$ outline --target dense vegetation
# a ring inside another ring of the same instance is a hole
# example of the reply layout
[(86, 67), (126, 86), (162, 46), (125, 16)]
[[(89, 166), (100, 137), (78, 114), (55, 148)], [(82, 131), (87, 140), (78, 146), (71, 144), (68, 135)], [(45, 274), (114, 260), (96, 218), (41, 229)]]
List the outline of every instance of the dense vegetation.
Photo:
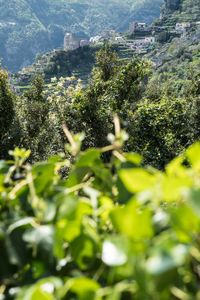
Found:
[(53, 77), (70, 77), (74, 76), (87, 82), (90, 75), (93, 67), (95, 63), (95, 59), (96, 53), (100, 50), (101, 46), (99, 45), (89, 46), (81, 47), (77, 49), (72, 51), (58, 50), (46, 53), (42, 55), (38, 55), (35, 62), (31, 65), (12, 75), (12, 82), (17, 89), (22, 90), (28, 88), (31, 80), (35, 75), (41, 74), (44, 78), (45, 83), (49, 83)]
[(3, 60), (3, 65), (7, 67), (12, 71), (18, 70), (25, 65), (31, 64), (38, 53), (43, 53), (58, 47), (63, 47), (63, 40), (65, 32), (73, 32), (82, 37), (86, 37), (98, 34), (109, 28), (121, 31), (127, 30), (130, 22), (135, 19), (150, 22), (159, 15), (160, 7), (162, 0), (127, 0), (123, 1), (119, 0), (106, 0), (102, 1), (96, 0), (91, 1), (87, 0), (53, 0), (10, 0), (8, 1), (0, 0), (0, 56)]
[(163, 14), (165, 25), (173, 25), (177, 22), (192, 22), (199, 21), (200, 17), (199, 5), (199, 1), (197, 0), (173, 0), (175, 1), (169, 0), (165, 0), (167, 9), (166, 10), (164, 6)]
[[(60, 156), (54, 156), (47, 161), (33, 165), (24, 164), (31, 152), (17, 149), (9, 154), (14, 157), (9, 162), (1, 161), (0, 168), (0, 291), (1, 299), (36, 300), (77, 299), (81, 300), (152, 299), (166, 300), (171, 299), (199, 299), (200, 277), (199, 270), (200, 254), (199, 250), (200, 210), (199, 200), (200, 188), (200, 144), (196, 144), (170, 163), (164, 172), (151, 168), (141, 168), (141, 156), (131, 153), (123, 153), (121, 148), (127, 136), (120, 128), (118, 120), (115, 116), (115, 135), (110, 134), (111, 145), (101, 149), (92, 148), (84, 152), (80, 152), (83, 135), (71, 135), (66, 126), (64, 130), (71, 143), (66, 147), (73, 159), (64, 159)], [(109, 163), (103, 163), (100, 157), (108, 151), (112, 152)], [(67, 179), (62, 179), (61, 175), (65, 169), (70, 169)]]
[[(177, 72), (175, 77), (171, 71), (158, 73), (152, 73), (152, 67), (150, 62), (137, 58), (130, 60), (121, 60), (107, 43), (103, 48), (98, 52), (94, 69), (89, 83), (86, 87), (74, 78), (69, 77), (59, 79), (53, 78), (51, 83), (45, 86), (41, 75), (34, 77), (31, 87), (23, 95), (19, 96), (10, 91), (6, 76), (2, 71), (2, 78), (7, 89), (1, 92), (5, 100), (13, 108), (14, 112), (9, 128), (4, 125), (7, 130), (1, 141), (2, 156), (9, 150), (11, 145), (23, 147), (30, 149), (32, 153), (31, 157), (32, 161), (46, 159), (50, 156), (64, 151), (64, 141), (61, 126), (63, 122), (69, 124), (69, 129), (76, 133), (82, 131), (87, 134), (83, 144), (83, 148), (94, 147), (102, 147), (107, 145), (107, 136), (113, 127), (112, 122), (113, 114), (118, 113), (124, 128), (130, 137), (124, 148), (126, 150), (140, 152), (144, 157), (145, 162), (161, 168), (174, 157), (179, 154), (189, 145), (199, 139), (199, 79), (199, 59), (194, 57), (188, 65), (189, 69), (184, 71), (184, 77), (180, 80)], [(1, 122), (6, 124), (7, 113)], [(183, 60), (183, 66), (188, 62)]]
[[(48, 62), (44, 77), (35, 71), (30, 84), (24, 92), (15, 91), (12, 79), (5, 70), (0, 70), (0, 174), (0, 300), (170, 300), (200, 300), (200, 237), (200, 121), (200, 84), (199, 27), (194, 25), (186, 35), (172, 39), (160, 45), (145, 57), (138, 56), (121, 58), (107, 42), (99, 50), (86, 47), (69, 53), (61, 51)], [(72, 75), (77, 63), (82, 66), (89, 56), (93, 58), (87, 68), (91, 70), (91, 75), (86, 84), (73, 76), (59, 77), (63, 75)], [(180, 7), (175, 7), (169, 18), (183, 14), (192, 2), (188, 0), (183, 0)], [(166, 0), (169, 15), (171, 0)], [(194, 1), (194, 14), (198, 7)]]

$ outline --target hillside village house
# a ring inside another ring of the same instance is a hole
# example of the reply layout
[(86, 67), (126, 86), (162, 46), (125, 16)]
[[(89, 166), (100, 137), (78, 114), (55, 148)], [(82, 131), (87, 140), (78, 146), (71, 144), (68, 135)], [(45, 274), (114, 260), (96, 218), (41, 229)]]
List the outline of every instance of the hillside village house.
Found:
[(86, 46), (90, 44), (90, 41), (86, 39), (84, 39), (80, 40), (75, 37), (72, 33), (66, 33), (64, 39), (64, 50), (68, 51), (77, 49), (77, 48)]
[(116, 36), (115, 38), (115, 42), (120, 43), (125, 43), (125, 41), (124, 37), (120, 36)]
[(145, 37), (145, 42), (148, 44), (154, 44), (156, 40), (155, 37), (151, 36), (149, 37)]
[(180, 23), (176, 23), (175, 30), (179, 33), (184, 33), (190, 28), (191, 24), (188, 22), (184, 22)]
[(97, 36), (91, 37), (89, 41), (91, 44), (95, 44), (101, 42), (102, 38), (102, 36), (98, 35)]
[(90, 44), (89, 40), (83, 39), (81, 40), (80, 41), (80, 47), (88, 46)]
[(129, 27), (130, 32), (135, 32), (137, 30), (144, 30), (148, 27), (146, 23), (144, 23), (132, 22)]
[(146, 37), (142, 39), (136, 39), (129, 42), (129, 44), (131, 47), (132, 48), (137, 47), (135, 48), (140, 47), (145, 47), (151, 44), (154, 44), (155, 42), (155, 37)]

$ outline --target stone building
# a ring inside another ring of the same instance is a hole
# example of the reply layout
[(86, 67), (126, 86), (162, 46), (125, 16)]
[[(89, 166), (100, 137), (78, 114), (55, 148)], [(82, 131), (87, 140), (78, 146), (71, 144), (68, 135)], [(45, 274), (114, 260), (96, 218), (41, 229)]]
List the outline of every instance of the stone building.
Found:
[(68, 51), (70, 50), (74, 50), (80, 47), (80, 41), (71, 33), (66, 33), (64, 39), (64, 50)]
[(129, 32), (132, 34), (145, 35), (151, 34), (152, 30), (152, 27), (145, 23), (137, 22), (132, 22), (129, 27)]

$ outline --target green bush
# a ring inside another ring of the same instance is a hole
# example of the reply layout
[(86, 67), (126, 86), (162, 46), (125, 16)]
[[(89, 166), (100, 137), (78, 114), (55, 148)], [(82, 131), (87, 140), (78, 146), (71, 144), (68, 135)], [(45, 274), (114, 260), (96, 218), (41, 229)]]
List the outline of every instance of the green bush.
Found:
[[(163, 169), (168, 162), (186, 149), (194, 140), (198, 140), (197, 134), (194, 138), (194, 134), (198, 127), (195, 121), (195, 114), (197, 114), (197, 105), (184, 99), (176, 99), (169, 97), (164, 97), (161, 99), (153, 102), (153, 101), (146, 100), (140, 103), (139, 104), (133, 116), (132, 125), (130, 129), (130, 135), (129, 148), (132, 148), (136, 151), (144, 156), (145, 162)], [(195, 108), (192, 108), (193, 104)]]
[[(31, 166), (25, 162), (31, 152), (17, 149), (11, 153), (14, 161), (1, 161), (0, 167), (0, 299), (34, 300), (71, 299), (89, 300), (134, 299), (142, 300), (147, 299), (200, 299), (199, 282), (200, 242), (199, 238), (200, 222), (200, 146), (199, 142), (169, 164), (164, 172), (151, 168), (141, 167), (141, 157), (133, 153), (123, 153), (121, 147), (126, 138), (125, 133), (120, 131), (118, 120), (115, 119), (115, 135), (108, 135), (113, 144), (103, 149), (92, 148), (80, 153), (80, 148), (83, 134), (72, 136), (65, 127), (65, 131), (71, 143), (66, 149), (73, 155), (70, 161), (59, 156), (52, 157), (47, 161)], [(100, 157), (106, 151), (112, 151), (112, 157), (109, 163), (103, 163)], [(69, 170), (67, 178), (61, 178), (64, 170)]]

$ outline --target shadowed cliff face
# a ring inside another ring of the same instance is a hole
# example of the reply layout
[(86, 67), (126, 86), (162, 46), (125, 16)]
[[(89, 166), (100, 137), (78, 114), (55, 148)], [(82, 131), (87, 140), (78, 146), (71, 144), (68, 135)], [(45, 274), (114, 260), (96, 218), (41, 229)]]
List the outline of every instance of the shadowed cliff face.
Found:
[(167, 10), (170, 11), (174, 11), (179, 9), (181, 4), (181, 0), (165, 0), (165, 5)]

